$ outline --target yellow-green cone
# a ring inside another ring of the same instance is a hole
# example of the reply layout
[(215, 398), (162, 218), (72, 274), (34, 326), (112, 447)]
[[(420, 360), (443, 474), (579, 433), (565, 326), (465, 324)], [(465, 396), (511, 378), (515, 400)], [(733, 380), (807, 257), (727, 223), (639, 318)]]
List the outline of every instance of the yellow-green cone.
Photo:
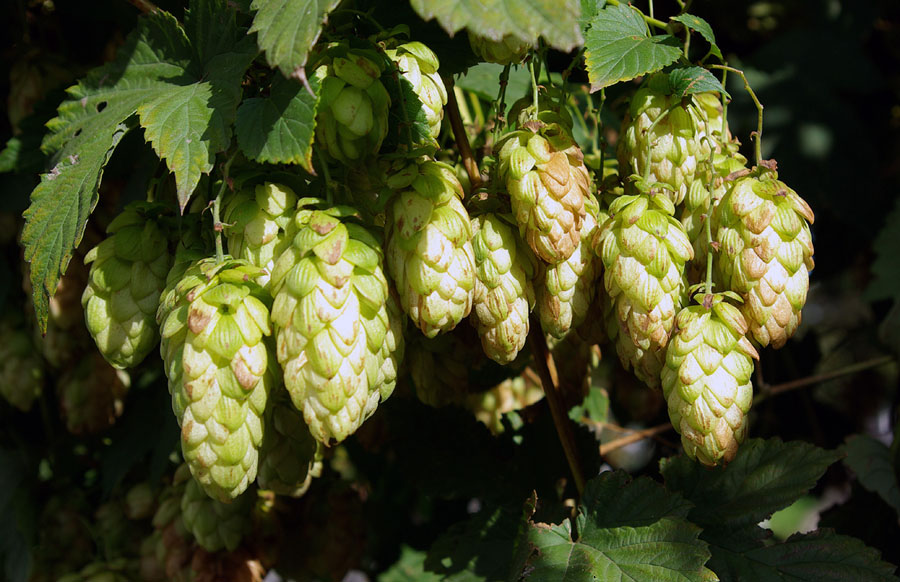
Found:
[(472, 219), (473, 245), (477, 273), (472, 320), (479, 334), (483, 348), (488, 357), (501, 364), (506, 364), (513, 361), (526, 342), (529, 329), (529, 313), (535, 302), (532, 280), (536, 266), (529, 250), (519, 243), (518, 237), (512, 228), (494, 213), (488, 213)]
[(468, 36), (472, 50), (481, 60), (502, 65), (521, 63), (527, 54), (532, 45), (511, 34), (504, 35), (502, 39), (497, 41), (470, 32)]
[(377, 240), (362, 226), (348, 218), (354, 211), (341, 207), (323, 211), (306, 208), (313, 201), (305, 200), (294, 218), (297, 231), (292, 243), (277, 260), (272, 274), (271, 287), (275, 295), (271, 317), (276, 329), (278, 360), (283, 367), (285, 384), (295, 406), (300, 410), (314, 438), (326, 445), (333, 441), (340, 442), (355, 431), (375, 410), (380, 400), (388, 398), (395, 384), (398, 359), (402, 354), (403, 331), (396, 328), (388, 304), (392, 300), (382, 268), (382, 252)]
[(161, 352), (165, 365), (175, 414), (181, 428), (182, 453), (193, 475), (210, 496), (225, 502), (240, 495), (257, 476), (258, 452), (263, 436), (263, 414), (274, 374), (268, 373), (270, 354), (264, 337), (270, 335), (268, 293), (254, 281), (263, 270), (246, 262), (227, 257), (220, 265), (211, 258), (194, 262), (163, 296), (158, 314), (162, 338)]
[(672, 424), (682, 437), (682, 443), (686, 453), (707, 466), (730, 462), (747, 433), (747, 414), (752, 402), (752, 389), (751, 378), (757, 353), (746, 337), (747, 325), (739, 310), (722, 300), (722, 296), (715, 296), (711, 310), (697, 304), (682, 309), (677, 316), (677, 331), (672, 338), (666, 352), (666, 364), (661, 373), (662, 386)]
[(400, 72), (405, 79), (409, 81), (420, 101), (433, 138), (437, 138), (440, 132), (443, 115), (443, 108), (447, 102), (447, 92), (439, 73), (439, 60), (432, 50), (420, 42), (413, 41), (399, 46), (395, 49), (386, 51), (387, 56), (398, 65)]
[(319, 102), (316, 113), (316, 130), (315, 137), (318, 147), (336, 161), (351, 166), (378, 152), (388, 130), (388, 114), (390, 106), (390, 96), (380, 80), (384, 64), (383, 57), (373, 50), (351, 49), (343, 45), (328, 49), (327, 61), (317, 68), (315, 74), (320, 79)]
[(27, 330), (14, 325), (12, 321), (5, 319), (0, 324), (0, 335), (3, 339), (0, 349), (0, 396), (19, 410), (26, 412), (30, 410), (34, 402), (42, 394), (45, 374), (44, 365), (38, 350)]
[(396, 285), (401, 306), (416, 326), (428, 337), (451, 330), (471, 312), (476, 276), (470, 219), (462, 203), (462, 188), (451, 166), (423, 158), (388, 178), (388, 186), (398, 192), (388, 207), (386, 221), (386, 256), (389, 272)]
[(615, 342), (619, 357), (626, 368), (633, 368), (636, 376), (652, 387), (659, 387), (659, 374), (664, 361), (664, 352), (674, 325), (674, 319), (683, 302), (685, 263), (693, 257), (692, 248), (680, 222), (673, 217), (674, 207), (668, 197), (658, 194), (622, 195), (612, 202), (609, 209), (611, 217), (594, 237), (594, 248), (604, 264), (604, 285), (609, 297), (607, 314), (610, 338)]
[(537, 256), (549, 264), (555, 264), (568, 259), (580, 243), (580, 233), (585, 214), (585, 200), (589, 192), (590, 181), (581, 151), (568, 132), (558, 124), (545, 125), (536, 121), (533, 126), (536, 130), (522, 130), (511, 133), (499, 143), (500, 177), (504, 181), (511, 200), (513, 212), (521, 234)]
[(86, 325), (101, 353), (115, 367), (120, 369), (136, 366), (152, 351), (158, 340), (158, 331), (155, 322), (155, 314), (171, 263), (166, 232), (157, 222), (161, 206), (140, 202), (130, 204), (107, 228), (108, 237), (85, 255), (85, 263), (90, 265), (89, 280), (82, 296)]
[(557, 264), (547, 266), (543, 269), (536, 282), (536, 295), (538, 311), (543, 331), (559, 339), (583, 322), (595, 293), (595, 283), (603, 264), (596, 256), (591, 248), (592, 240), (598, 225), (599, 205), (595, 198), (589, 194), (585, 200), (586, 213), (581, 232), (581, 241), (569, 258)]
[(777, 174), (767, 169), (736, 180), (718, 205), (714, 216), (715, 238), (719, 245), (719, 253), (714, 264), (718, 280), (724, 287), (740, 294), (744, 301), (740, 309), (746, 319), (753, 338), (762, 346), (781, 347), (793, 334), (799, 325), (809, 286), (809, 271), (814, 267), (813, 254), (814, 250), (809, 225), (814, 219), (813, 212), (804, 200), (785, 184), (777, 179)]
[(290, 188), (282, 184), (266, 182), (255, 186), (252, 190), (248, 188), (239, 191), (226, 200), (223, 220), (229, 253), (236, 258), (243, 259), (267, 271), (256, 280), (261, 286), (267, 286), (275, 260), (290, 243), (290, 237), (286, 232), (292, 221), (298, 197)]
[(206, 550), (211, 552), (223, 549), (231, 551), (237, 548), (249, 526), (255, 491), (251, 491), (237, 497), (233, 502), (225, 503), (209, 497), (202, 486), (194, 479), (188, 479), (180, 502), (181, 516), (185, 529), (192, 534), (198, 544)]
[(268, 415), (267, 428), (261, 452), (261, 460), (258, 475), (259, 488), (270, 490), (277, 494), (295, 497), (300, 497), (308, 490), (313, 478), (321, 475), (322, 467), (322, 444), (313, 438), (299, 411), (294, 406), (285, 392), (283, 397), (276, 398)]

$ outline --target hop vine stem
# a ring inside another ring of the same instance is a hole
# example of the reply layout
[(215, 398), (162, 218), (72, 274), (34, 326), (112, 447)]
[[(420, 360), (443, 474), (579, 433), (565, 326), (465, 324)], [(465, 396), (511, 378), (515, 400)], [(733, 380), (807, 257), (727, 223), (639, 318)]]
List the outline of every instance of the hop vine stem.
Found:
[(459, 110), (459, 105), (454, 90), (454, 82), (452, 78), (448, 76), (443, 78), (447, 91), (448, 98), (447, 107), (447, 112), (448, 116), (460, 156), (470, 180), (472, 192), (476, 191), (482, 184), (481, 176), (475, 159), (472, 152)]
[[(667, 24), (662, 21), (647, 15), (642, 12), (636, 8), (633, 8), (638, 11), (645, 22), (650, 25), (660, 29), (667, 30)], [(618, 0), (607, 0), (607, 4), (615, 6), (618, 6), (622, 3)]]
[(759, 166), (762, 160), (761, 149), (761, 142), (763, 131), (763, 115), (764, 107), (751, 87), (745, 74), (742, 70), (726, 65), (714, 65), (707, 65), (712, 68), (734, 73), (739, 75), (744, 83), (744, 87), (754, 103), (758, 112), (758, 125), (754, 136), (756, 165)]
[(224, 260), (224, 254), (222, 240), (222, 235), (223, 225), (220, 220), (220, 213), (222, 198), (228, 185), (230, 168), (236, 154), (232, 154), (224, 164), (222, 172), (222, 182), (212, 204), (212, 213), (215, 238), (216, 262), (220, 265)]

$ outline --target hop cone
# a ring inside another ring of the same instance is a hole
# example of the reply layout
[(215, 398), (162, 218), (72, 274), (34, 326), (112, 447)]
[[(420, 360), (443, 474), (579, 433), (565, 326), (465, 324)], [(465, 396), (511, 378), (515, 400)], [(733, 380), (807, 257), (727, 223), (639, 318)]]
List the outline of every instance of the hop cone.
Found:
[(274, 401), (269, 416), (266, 433), (261, 452), (261, 460), (258, 476), (258, 483), (261, 488), (270, 490), (277, 494), (300, 497), (308, 490), (313, 478), (320, 476), (322, 469), (322, 445), (313, 438), (299, 411), (293, 406), (287, 397)]
[(210, 496), (226, 501), (240, 495), (256, 477), (259, 447), (263, 436), (263, 414), (273, 374), (266, 374), (269, 364), (269, 350), (263, 339), (269, 332), (268, 294), (253, 280), (262, 269), (228, 257), (222, 264), (216, 264), (214, 259), (204, 259), (193, 263), (162, 299), (158, 315), (161, 326), (161, 352), (165, 364), (174, 411), (181, 427), (182, 453), (192, 473)]
[(680, 222), (671, 217), (675, 208), (667, 197), (659, 195), (628, 195), (615, 198), (609, 210), (612, 217), (594, 236), (594, 248), (604, 264), (604, 285), (610, 300), (607, 313), (610, 337), (615, 341), (618, 354), (626, 368), (633, 367), (636, 376), (651, 387), (659, 386), (659, 374), (665, 358), (665, 350), (684, 291), (684, 264), (693, 257), (692, 248)]
[(171, 262), (167, 246), (166, 232), (155, 219), (159, 211), (158, 207), (142, 202), (129, 205), (107, 228), (108, 237), (85, 256), (85, 263), (91, 264), (89, 279), (81, 300), (84, 308), (87, 327), (102, 354), (114, 367), (122, 369), (136, 366), (152, 351), (158, 340), (155, 314)]
[(677, 316), (677, 332), (670, 341), (666, 354), (666, 364), (661, 373), (662, 386), (672, 424), (682, 436), (682, 443), (686, 453), (707, 466), (730, 462), (747, 433), (747, 416), (752, 400), (752, 385), (753, 359), (758, 359), (757, 353), (745, 336), (747, 325), (739, 310), (716, 296), (711, 310), (695, 305), (682, 309)]
[(557, 264), (546, 266), (538, 279), (536, 286), (537, 305), (542, 328), (547, 333), (557, 338), (564, 336), (571, 328), (579, 326), (584, 320), (594, 296), (594, 283), (599, 274), (602, 264), (597, 258), (591, 247), (591, 242), (597, 228), (597, 219), (599, 215), (599, 205), (590, 193), (586, 198), (586, 213), (581, 232), (581, 241), (569, 257)]
[(199, 545), (208, 551), (216, 551), (222, 549), (232, 551), (237, 548), (250, 525), (250, 514), (253, 504), (254, 493), (249, 492), (239, 496), (231, 503), (224, 503), (209, 497), (202, 486), (195, 479), (189, 479), (186, 484), (180, 505), (181, 515), (185, 529), (192, 535)]
[(84, 567), (81, 571), (65, 575), (57, 579), (57, 582), (131, 582), (134, 578), (133, 566), (127, 559), (119, 559), (112, 562), (96, 562)]
[(469, 39), (472, 50), (481, 60), (504, 65), (521, 63), (527, 54), (532, 45), (511, 34), (507, 34), (499, 41), (492, 40), (469, 32)]
[(503, 416), (507, 413), (525, 408), (541, 400), (544, 396), (543, 390), (539, 385), (528, 382), (521, 375), (513, 378), (508, 378), (494, 387), (486, 391), (466, 396), (464, 400), (465, 407), (473, 413), (477, 420), (486, 425), (493, 435), (504, 433)]
[[(620, 139), (617, 152), (621, 175), (638, 174), (647, 177), (650, 183), (661, 182), (669, 185), (675, 190), (667, 193), (677, 205), (684, 199), (701, 162), (709, 158), (712, 148), (704, 138), (707, 125), (706, 109), (698, 104), (695, 97), (687, 98), (687, 105), (677, 105), (682, 99), (667, 94), (668, 80), (664, 75), (654, 76), (634, 94), (623, 124), (623, 134)], [(658, 118), (669, 111), (663, 119)], [(721, 115), (718, 122), (721, 128)]]
[(402, 307), (416, 326), (428, 337), (451, 330), (471, 312), (476, 276), (470, 219), (462, 203), (463, 192), (452, 168), (440, 162), (424, 159), (389, 178), (387, 186), (399, 191), (388, 209), (385, 247), (389, 272), (396, 285)]
[(388, 114), (390, 106), (390, 98), (386, 89), (379, 79), (383, 70), (381, 57), (373, 51), (352, 49), (340, 46), (328, 51), (334, 54), (315, 71), (321, 82), (316, 119), (316, 141), (320, 148), (337, 161), (350, 166), (377, 152), (388, 131)]
[(11, 321), (5, 320), (0, 323), (0, 335), (3, 339), (0, 349), (0, 395), (12, 405), (24, 412), (29, 411), (35, 400), (42, 392), (44, 380), (44, 364), (28, 332), (13, 325)]
[(437, 56), (424, 44), (415, 41), (400, 45), (396, 49), (386, 51), (387, 55), (397, 64), (403, 77), (410, 82), (422, 105), (422, 110), (428, 123), (432, 137), (437, 138), (439, 134), (443, 117), (443, 108), (447, 101), (446, 89), (438, 72), (439, 64)]
[(513, 361), (526, 342), (529, 329), (529, 313), (534, 304), (534, 293), (531, 281), (535, 268), (529, 251), (521, 246), (513, 229), (496, 215), (489, 213), (472, 219), (473, 239), (472, 243), (477, 268), (474, 298), (473, 321), (480, 337), (483, 348), (488, 357), (501, 364), (506, 364)]
[(240, 190), (226, 202), (224, 214), (225, 230), (229, 252), (236, 258), (244, 259), (256, 266), (263, 268), (267, 271), (256, 280), (261, 286), (267, 286), (275, 260), (290, 243), (290, 238), (286, 231), (292, 220), (297, 200), (296, 194), (287, 186), (268, 182), (256, 186), (252, 192), (248, 189)]
[(521, 234), (538, 257), (551, 264), (558, 263), (569, 258), (580, 243), (580, 233), (585, 214), (585, 199), (589, 192), (590, 181), (581, 151), (568, 133), (558, 123), (542, 127), (537, 133), (527, 130), (516, 131), (504, 139), (499, 152), (500, 172), (511, 198), (513, 212)]
[(275, 296), (271, 318), (276, 328), (278, 360), (283, 367), (285, 384), (297, 409), (301, 411), (312, 435), (325, 445), (333, 439), (338, 443), (354, 432), (375, 410), (379, 402), (390, 395), (395, 385), (397, 364), (402, 354), (403, 332), (387, 305), (392, 300), (381, 265), (382, 256), (379, 244), (365, 228), (343, 217), (349, 214), (349, 209), (337, 208), (324, 211), (301, 208), (294, 217), (297, 231), (292, 243), (275, 263), (271, 283)]
[(130, 378), (126, 372), (112, 368), (99, 354), (94, 353), (81, 361), (59, 378), (57, 385), (60, 411), (70, 433), (74, 434), (97, 433), (113, 425), (118, 417), (122, 414), (124, 398), (130, 384)]
[(815, 219), (812, 210), (800, 196), (777, 178), (777, 173), (763, 170), (761, 175), (753, 174), (737, 179), (719, 204), (714, 219), (717, 240), (720, 246), (715, 266), (719, 279), (724, 286), (740, 294), (744, 301), (741, 310), (748, 323), (753, 338), (762, 346), (782, 347), (798, 328), (809, 287), (809, 271), (814, 267), (813, 246), (809, 225)]

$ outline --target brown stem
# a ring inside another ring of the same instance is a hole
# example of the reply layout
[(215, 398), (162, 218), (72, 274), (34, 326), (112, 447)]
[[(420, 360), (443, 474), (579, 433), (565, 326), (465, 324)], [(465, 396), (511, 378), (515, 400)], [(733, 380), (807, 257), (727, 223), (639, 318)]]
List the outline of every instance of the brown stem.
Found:
[(481, 176), (476, 162), (472, 152), (459, 110), (459, 106), (454, 91), (454, 82), (452, 78), (448, 76), (443, 78), (447, 91), (448, 98), (447, 111), (448, 116), (461, 159), (469, 177), (472, 192), (478, 189), (482, 184)]
[(887, 364), (896, 362), (895, 356), (890, 355), (875, 358), (839, 369), (834, 371), (811, 376), (788, 382), (774, 385), (762, 388), (760, 392), (754, 399), (753, 403), (754, 405), (772, 396), (785, 392), (812, 385), (843, 376), (848, 375)]
[(559, 389), (558, 376), (553, 358), (541, 333), (540, 323), (532, 314), (531, 319), (529, 337), (536, 366), (561, 444), (574, 479), (579, 496), (583, 493), (585, 484), (584, 476), (576, 448), (574, 433), (568, 417), (565, 410), (565, 406)]
[(616, 439), (601, 445), (599, 449), (601, 457), (615, 450), (654, 436), (672, 429), (671, 423), (665, 423), (660, 425), (640, 430), (634, 431), (627, 435)]
[(154, 13), (159, 11), (159, 9), (154, 3), (149, 0), (126, 0), (131, 4), (137, 8), (143, 13)]

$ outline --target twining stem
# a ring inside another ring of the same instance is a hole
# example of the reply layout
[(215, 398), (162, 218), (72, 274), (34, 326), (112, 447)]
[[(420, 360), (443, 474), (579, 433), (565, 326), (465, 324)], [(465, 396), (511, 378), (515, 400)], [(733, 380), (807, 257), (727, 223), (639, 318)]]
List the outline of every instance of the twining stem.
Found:
[[(722, 117), (722, 122), (721, 133), (723, 142), (727, 140), (726, 132), (728, 127), (727, 118), (728, 107), (730, 100), (724, 93), (721, 95), (723, 108)], [(724, 70), (721, 83), (723, 88), (726, 87), (728, 70)]]
[(499, 79), (500, 87), (498, 97), (496, 103), (495, 120), (494, 124), (492, 142), (496, 144), (501, 130), (501, 126), (505, 124), (506, 118), (505, 95), (508, 84), (509, 76), (512, 65), (508, 64), (504, 66)]
[(740, 75), (744, 83), (744, 87), (750, 96), (756, 107), (758, 112), (758, 126), (755, 135), (755, 149), (756, 165), (759, 166), (762, 160), (761, 149), (761, 141), (763, 129), (763, 106), (752, 89), (743, 71), (726, 65), (709, 65), (709, 67), (732, 72)]
[(562, 447), (574, 479), (579, 496), (584, 492), (585, 479), (576, 447), (574, 433), (565, 410), (565, 405), (558, 387), (558, 376), (553, 358), (541, 333), (540, 321), (532, 314), (530, 325), (529, 339), (538, 373)]
[(654, 19), (655, 14), (654, 13), (654, 4), (653, 0), (648, 0), (648, 14), (651, 19)]
[[(644, 14), (639, 10), (631, 6), (641, 14), (641, 16), (646, 23), (652, 26), (662, 29), (667, 29), (667, 24), (650, 16)], [(607, 0), (607, 4), (617, 6), (621, 3), (619, 0)]]
[(333, 202), (333, 189), (334, 185), (331, 178), (329, 168), (327, 162), (321, 152), (321, 148), (316, 148), (317, 156), (319, 160), (324, 176), (326, 187), (326, 201), (330, 207)]
[(222, 181), (216, 196), (213, 201), (212, 206), (212, 212), (213, 224), (215, 235), (216, 263), (221, 264), (224, 260), (224, 254), (222, 240), (222, 235), (223, 225), (220, 220), (220, 212), (222, 200), (225, 190), (228, 186), (229, 176), (229, 171), (236, 154), (230, 156), (226, 161), (222, 170)]
[[(707, 191), (709, 198), (709, 205), (704, 222), (705, 233), (707, 245), (706, 284), (705, 293), (710, 299), (713, 292), (713, 285), (712, 281), (713, 269), (713, 243), (711, 227), (711, 218), (714, 208), (715, 201), (713, 198), (713, 186), (715, 178), (715, 168), (714, 161), (715, 149), (714, 144), (710, 143), (710, 154), (708, 162), (709, 166), (709, 180), (707, 184)], [(706, 135), (710, 136), (708, 120), (706, 123)]]
[(615, 450), (668, 431), (673, 428), (670, 422), (663, 424), (632, 432), (624, 436), (600, 445), (599, 453), (602, 457)]
[(447, 91), (448, 98), (447, 109), (448, 116), (460, 156), (470, 180), (472, 192), (476, 191), (482, 184), (481, 176), (470, 146), (466, 132), (461, 119), (458, 102), (454, 90), (454, 83), (452, 77), (447, 76), (443, 78)]
[(536, 59), (536, 53), (533, 53), (530, 61), (529, 62), (529, 68), (531, 76), (532, 90), (533, 95), (534, 119), (538, 119), (539, 111), (538, 85), (535, 73), (534, 63)]

